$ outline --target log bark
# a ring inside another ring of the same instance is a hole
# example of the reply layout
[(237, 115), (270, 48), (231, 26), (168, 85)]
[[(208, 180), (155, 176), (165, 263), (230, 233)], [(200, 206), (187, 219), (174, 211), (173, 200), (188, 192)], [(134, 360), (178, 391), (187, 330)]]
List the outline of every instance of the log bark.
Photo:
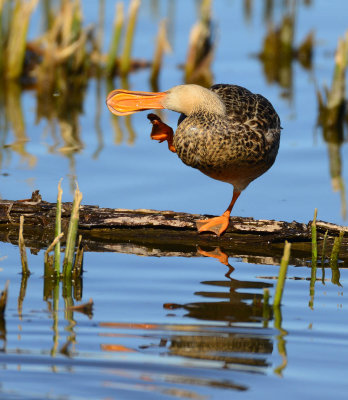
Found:
[[(292, 264), (303, 265), (311, 258), (311, 221), (305, 223), (268, 220), (256, 220), (252, 218), (232, 217), (229, 228), (223, 236), (218, 237), (211, 233), (197, 234), (195, 220), (212, 216), (190, 214), (171, 211), (113, 209), (87, 205), (82, 205), (80, 209), (79, 232), (83, 237), (85, 251), (115, 251), (154, 256), (173, 255), (193, 256), (200, 254), (199, 247), (211, 249), (219, 247), (229, 256), (246, 258), (252, 262), (278, 263), (281, 257), (285, 240), (292, 242)], [(38, 191), (33, 193), (31, 199), (13, 201), (9, 200), (0, 200), (0, 240), (17, 244), (20, 215), (24, 215), (24, 236), (26, 245), (35, 251), (48, 247), (54, 238), (54, 231), (56, 204), (43, 201)], [(317, 221), (317, 232), (319, 243), (319, 257), (321, 249), (321, 242), (326, 231), (328, 231), (328, 241), (327, 254), (330, 254), (333, 241), (340, 231), (348, 233), (348, 227), (341, 226), (322, 221)], [(66, 231), (69, 221), (72, 206), (71, 202), (62, 204), (62, 230)], [(340, 254), (340, 259), (346, 264), (348, 260), (348, 236), (343, 238)]]

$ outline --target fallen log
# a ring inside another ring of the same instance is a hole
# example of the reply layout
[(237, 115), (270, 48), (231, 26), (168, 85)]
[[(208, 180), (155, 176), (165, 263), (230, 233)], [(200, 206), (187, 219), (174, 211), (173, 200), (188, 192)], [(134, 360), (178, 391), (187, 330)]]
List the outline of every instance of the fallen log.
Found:
[[(87, 205), (81, 205), (80, 210), (79, 233), (83, 235), (83, 243), (86, 251), (114, 251), (155, 256), (172, 255), (197, 256), (197, 248), (212, 248), (220, 247), (228, 256), (257, 259), (265, 259), (267, 263), (278, 263), (281, 257), (285, 240), (292, 242), (292, 264), (303, 265), (311, 258), (311, 221), (305, 223), (268, 220), (256, 220), (252, 218), (232, 217), (230, 226), (222, 237), (218, 237), (211, 233), (197, 234), (195, 220), (211, 217), (207, 215), (199, 215), (170, 211), (113, 209)], [(56, 204), (43, 201), (38, 191), (33, 193), (30, 199), (13, 201), (9, 200), (0, 200), (0, 241), (17, 244), (20, 215), (24, 215), (24, 236), (27, 246), (36, 251), (47, 247), (54, 238), (54, 231)], [(320, 250), (320, 243), (328, 230), (327, 252), (329, 256), (334, 238), (342, 231), (348, 232), (348, 227), (341, 226), (322, 221), (317, 221), (317, 232)], [(62, 230), (66, 232), (69, 221), (72, 203), (62, 203)], [(348, 236), (343, 238), (340, 254), (340, 258), (344, 263), (348, 262)]]

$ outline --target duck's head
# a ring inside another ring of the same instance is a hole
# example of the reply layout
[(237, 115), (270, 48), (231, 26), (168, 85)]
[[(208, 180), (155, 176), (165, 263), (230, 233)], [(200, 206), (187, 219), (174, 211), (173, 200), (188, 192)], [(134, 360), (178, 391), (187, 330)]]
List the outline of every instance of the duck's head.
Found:
[(188, 115), (198, 111), (209, 112), (221, 115), (225, 115), (226, 111), (225, 107), (218, 95), (210, 90), (198, 85), (188, 84), (186, 85), (178, 85), (164, 92), (154, 92), (132, 91), (118, 89), (111, 92), (107, 98), (106, 103), (110, 111), (116, 115), (127, 115), (144, 110), (157, 109), (168, 109)]

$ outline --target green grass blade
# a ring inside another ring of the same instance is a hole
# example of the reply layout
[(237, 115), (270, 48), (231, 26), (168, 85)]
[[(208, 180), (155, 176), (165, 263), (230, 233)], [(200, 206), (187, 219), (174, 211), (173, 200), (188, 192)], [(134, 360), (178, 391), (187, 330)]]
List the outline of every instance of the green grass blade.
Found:
[(280, 266), (277, 284), (275, 294), (273, 305), (273, 306), (280, 306), (283, 293), (284, 287), (287, 271), (290, 255), (291, 243), (285, 242), (285, 243), (283, 255)]

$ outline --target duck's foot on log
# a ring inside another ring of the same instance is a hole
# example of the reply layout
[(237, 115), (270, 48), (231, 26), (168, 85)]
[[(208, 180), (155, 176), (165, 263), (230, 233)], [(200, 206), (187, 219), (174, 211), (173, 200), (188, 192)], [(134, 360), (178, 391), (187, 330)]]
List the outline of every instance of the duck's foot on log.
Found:
[(197, 228), (199, 233), (208, 231), (214, 233), (218, 236), (225, 232), (228, 227), (230, 218), (230, 213), (227, 211), (220, 216), (205, 220), (197, 220), (196, 222)]

